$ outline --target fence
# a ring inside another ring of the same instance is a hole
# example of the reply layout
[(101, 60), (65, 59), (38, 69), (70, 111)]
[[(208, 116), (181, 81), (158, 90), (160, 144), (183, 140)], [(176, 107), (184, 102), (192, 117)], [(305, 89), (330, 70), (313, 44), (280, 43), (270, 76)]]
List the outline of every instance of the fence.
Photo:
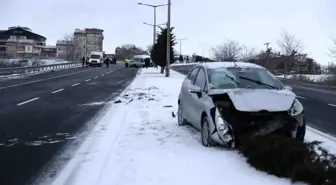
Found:
[(17, 75), (36, 73), (38, 72), (52, 70), (64, 69), (65, 68), (78, 67), (82, 65), (82, 62), (73, 62), (69, 63), (55, 64), (49, 65), (35, 66), (27, 67), (23, 67), (5, 68), (0, 68), (0, 76)]

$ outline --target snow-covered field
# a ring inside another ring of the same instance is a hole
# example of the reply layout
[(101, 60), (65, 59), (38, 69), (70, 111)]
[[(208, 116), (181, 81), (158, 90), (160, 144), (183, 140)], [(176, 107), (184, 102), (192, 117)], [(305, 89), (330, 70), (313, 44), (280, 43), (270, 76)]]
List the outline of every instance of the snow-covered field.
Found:
[[(308, 74), (303, 74), (300, 76), (302, 76), (308, 80), (314, 82), (320, 82), (324, 81), (329, 78), (333, 76), (332, 75), (324, 74), (318, 74), (314, 75)], [(286, 78), (289, 79), (297, 79), (300, 74), (297, 75), (293, 74), (295, 75), (287, 75)], [(275, 77), (281, 78), (285, 78), (284, 75), (278, 75)]]
[[(230, 151), (220, 147), (207, 148), (202, 146), (199, 133), (191, 128), (177, 126), (177, 117), (172, 117), (172, 112), (177, 112), (177, 98), (184, 76), (171, 70), (171, 77), (167, 78), (154, 68), (143, 69), (131, 84), (114, 102), (109, 105), (102, 116), (98, 119), (98, 123), (77, 151), (75, 155), (53, 181), (52, 185), (156, 185), (185, 185), (189, 184), (196, 185), (221, 185), (225, 184), (240, 185), (270, 185), (288, 185), (292, 183), (287, 179), (282, 179), (258, 171), (248, 165), (243, 156), (239, 155), (237, 151)], [(326, 142), (326, 147), (336, 146), (333, 137), (328, 138), (322, 133), (309, 129), (306, 136), (310, 140), (318, 139)]]

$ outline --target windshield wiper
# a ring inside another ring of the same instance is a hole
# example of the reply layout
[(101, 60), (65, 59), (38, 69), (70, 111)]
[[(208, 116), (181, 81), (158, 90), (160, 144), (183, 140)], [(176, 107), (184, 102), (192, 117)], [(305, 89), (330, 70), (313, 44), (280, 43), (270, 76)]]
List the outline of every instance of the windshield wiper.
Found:
[(241, 76), (238, 76), (239, 78), (250, 81), (254, 82), (259, 85), (263, 85), (273, 89), (277, 89), (278, 91), (278, 88), (274, 86), (268, 84), (260, 81), (258, 80), (253, 79)]
[(233, 77), (226, 74), (225, 76), (227, 77), (238, 84), (241, 82), (238, 81), (234, 78)]

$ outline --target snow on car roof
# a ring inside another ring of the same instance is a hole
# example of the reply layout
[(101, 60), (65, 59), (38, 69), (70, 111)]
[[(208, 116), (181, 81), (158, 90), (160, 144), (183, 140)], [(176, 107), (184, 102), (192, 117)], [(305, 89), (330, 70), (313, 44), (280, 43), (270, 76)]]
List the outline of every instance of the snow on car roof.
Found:
[(258, 65), (253, 63), (243, 62), (211, 62), (207, 63), (199, 64), (207, 68), (211, 69), (225, 67), (237, 67), (235, 66), (242, 67), (246, 67), (259, 68), (263, 68), (264, 70), (264, 67)]

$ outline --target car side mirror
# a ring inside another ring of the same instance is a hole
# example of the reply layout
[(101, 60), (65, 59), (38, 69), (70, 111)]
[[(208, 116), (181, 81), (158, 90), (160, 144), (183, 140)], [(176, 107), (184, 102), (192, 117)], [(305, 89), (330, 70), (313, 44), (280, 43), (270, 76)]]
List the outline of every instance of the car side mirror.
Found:
[(293, 91), (292, 87), (288, 86), (284, 86), (284, 89), (291, 91)]
[(188, 90), (190, 91), (188, 92), (197, 94), (198, 97), (201, 97), (202, 95), (202, 91), (200, 87), (196, 86), (193, 87)]

